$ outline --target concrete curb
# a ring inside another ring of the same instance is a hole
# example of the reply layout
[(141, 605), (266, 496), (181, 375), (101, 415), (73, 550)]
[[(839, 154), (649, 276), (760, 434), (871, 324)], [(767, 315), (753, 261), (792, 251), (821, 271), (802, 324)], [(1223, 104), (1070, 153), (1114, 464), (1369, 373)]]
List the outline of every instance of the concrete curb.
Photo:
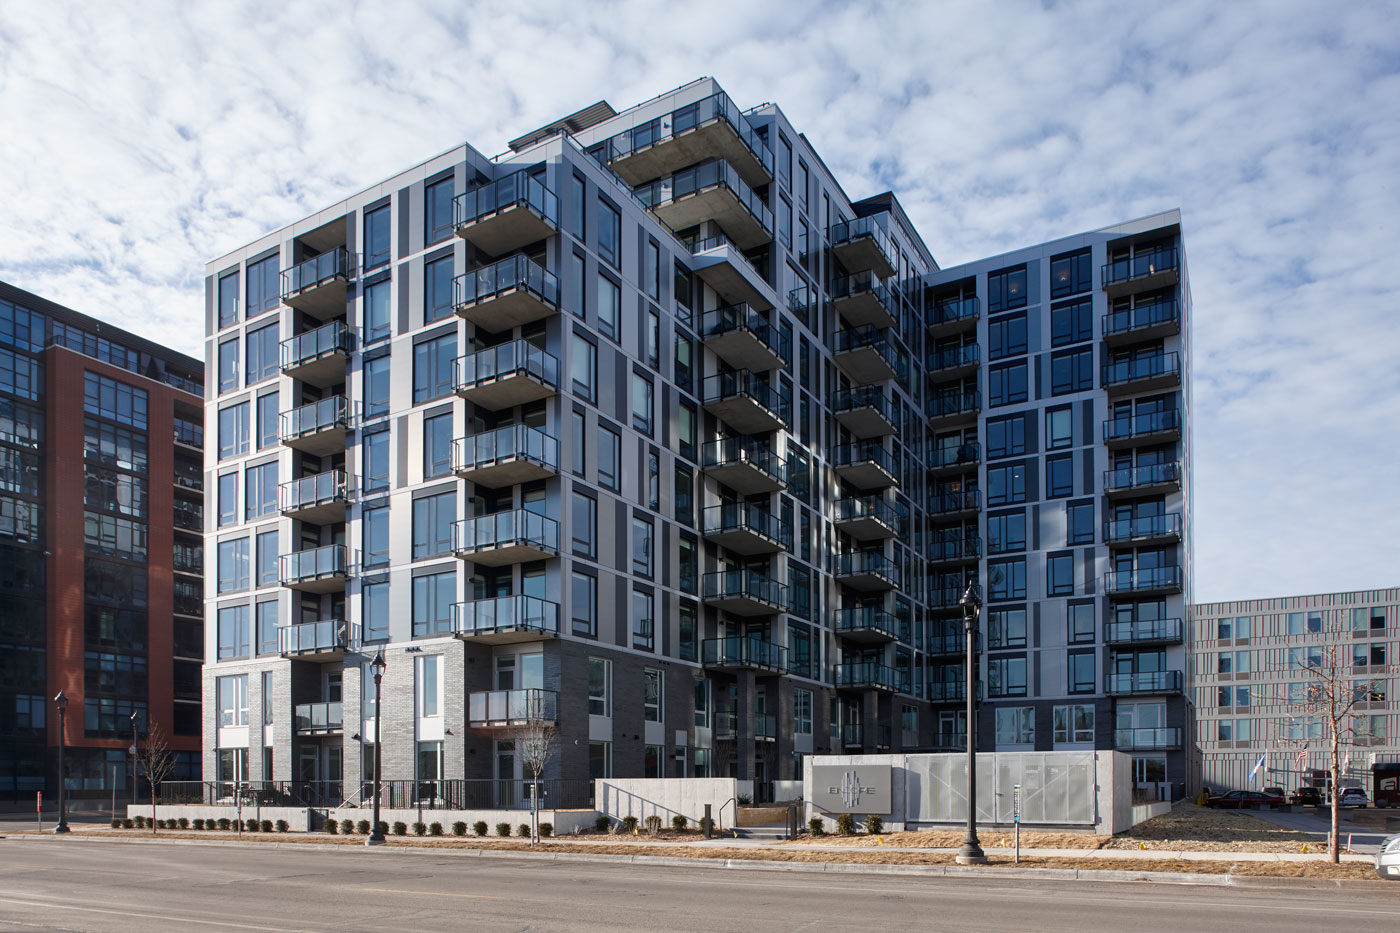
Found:
[[(1326, 888), (1392, 890), (1400, 886), (1384, 880), (1305, 878), (1097, 869), (1018, 868), (981, 868), (953, 865), (891, 865), (833, 862), (792, 862), (751, 859), (715, 859), (638, 855), (624, 855), (412, 846), (396, 845), (374, 850), (416, 856), (441, 856), (634, 864), (670, 867), (961, 878), (1119, 882), (1262, 888), (1295, 889), (1300, 886)], [(64, 844), (89, 841), (104, 844), (170, 845), (303, 850), (316, 842), (246, 842), (235, 840), (151, 839), (101, 837), (18, 835), (7, 838)], [(321, 846), (321, 851), (366, 852), (369, 846), (336, 844)]]

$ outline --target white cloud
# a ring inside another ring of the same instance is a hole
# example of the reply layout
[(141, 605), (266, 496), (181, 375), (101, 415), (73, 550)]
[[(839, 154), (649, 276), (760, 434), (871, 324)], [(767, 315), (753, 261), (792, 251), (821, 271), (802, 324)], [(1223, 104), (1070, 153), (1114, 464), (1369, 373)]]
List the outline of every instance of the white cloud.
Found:
[(621, 108), (710, 73), (744, 106), (772, 99), (806, 132), (852, 197), (893, 188), (945, 266), (1180, 205), (1195, 299), (1197, 598), (1216, 599), (1396, 584), (1400, 394), (1393, 354), (1400, 341), (1395, 276), (1400, 79), (1400, 9), (1384, 3), (912, 3), (554, 3), (499, 5), (288, 3), (47, 3), (0, 7), (0, 170), (8, 195), (0, 224), (0, 278), (194, 353), (200, 353), (203, 261), (465, 139), (490, 154), (514, 136), (603, 97)]

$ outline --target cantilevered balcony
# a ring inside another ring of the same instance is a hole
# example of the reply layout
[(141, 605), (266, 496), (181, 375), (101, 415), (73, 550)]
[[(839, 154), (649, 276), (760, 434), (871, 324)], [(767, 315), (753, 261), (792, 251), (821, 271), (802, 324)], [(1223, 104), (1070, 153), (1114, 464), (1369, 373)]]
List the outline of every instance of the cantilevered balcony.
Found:
[(465, 192), (454, 199), (454, 229), (458, 235), (489, 255), (501, 256), (553, 235), (558, 229), (559, 210), (557, 197), (543, 182), (524, 171), (518, 172)]
[(457, 603), (453, 604), (451, 614), (451, 630), (459, 638), (485, 644), (514, 644), (544, 641), (557, 637), (559, 630), (559, 603), (523, 595), (510, 595)]
[(1173, 513), (1107, 520), (1104, 525), (1104, 543), (1110, 545), (1122, 545), (1141, 546), (1179, 542), (1181, 538), (1181, 518), (1179, 513)]
[(897, 252), (884, 228), (877, 221), (877, 217), (889, 218), (887, 213), (838, 223), (829, 227), (828, 236), (832, 255), (850, 272), (871, 271), (878, 279), (887, 279), (895, 273)]
[(753, 736), (756, 741), (775, 741), (778, 733), (776, 716), (772, 714), (764, 714), (756, 713), (753, 718)]
[(775, 306), (776, 296), (772, 287), (732, 240), (722, 233), (716, 233), (702, 239), (687, 239), (692, 255), (692, 267), (695, 274), (730, 304), (747, 304), (759, 309), (768, 309)]
[(590, 148), (589, 152), (610, 168), (629, 184), (634, 186), (708, 159), (719, 158), (731, 163), (750, 185), (761, 186), (772, 182), (774, 163), (773, 152), (753, 129), (728, 95), (721, 91), (700, 101), (689, 104), (618, 134)]
[(748, 503), (724, 503), (703, 509), (702, 533), (708, 541), (739, 554), (754, 555), (792, 549), (792, 530), (789, 523), (772, 514), (766, 507)]
[(557, 358), (524, 339), (488, 348), (457, 358), (454, 362), (454, 389), (457, 395), (476, 405), (493, 410), (501, 410), (556, 395), (558, 390), (559, 367)]
[(960, 331), (974, 330), (980, 316), (980, 300), (974, 296), (969, 298), (950, 299), (936, 302), (926, 314), (925, 323), (929, 334), (935, 337)]
[(772, 241), (774, 225), (772, 211), (744, 180), (735, 168), (722, 160), (715, 160), (687, 168), (634, 190), (637, 199), (674, 232), (681, 232), (707, 221), (715, 222), (741, 250), (750, 250)]
[(838, 476), (845, 481), (861, 489), (881, 489), (895, 484), (897, 472), (892, 453), (884, 448), (879, 440), (871, 440), (840, 446), (834, 452), (833, 465)]
[(559, 552), (559, 529), (556, 520), (523, 509), (517, 509), (453, 522), (453, 551), (459, 557), (485, 566), (504, 566), (556, 557)]
[(334, 321), (280, 342), (280, 368), (282, 374), (320, 388), (328, 388), (346, 381), (347, 360), (353, 348), (353, 335), (343, 321)]
[(282, 586), (308, 593), (326, 593), (343, 591), (349, 576), (348, 553), (345, 545), (329, 545), (280, 555), (279, 578)]
[(980, 507), (980, 491), (975, 489), (961, 491), (936, 489), (929, 494), (927, 506), (929, 512), (940, 520), (969, 515), (977, 512)]
[(1106, 644), (1116, 647), (1136, 647), (1163, 646), (1181, 644), (1183, 639), (1183, 624), (1181, 618), (1119, 621), (1107, 621), (1104, 626), (1104, 640)]
[(1177, 284), (1179, 277), (1178, 254), (1176, 248), (1158, 248), (1105, 264), (1102, 268), (1102, 287), (1111, 300), (1133, 292), (1153, 290)]
[(1114, 499), (1125, 499), (1166, 494), (1179, 491), (1181, 487), (1181, 471), (1178, 463), (1166, 463), (1116, 469), (1105, 471), (1103, 481), (1105, 494)]
[(281, 299), (284, 304), (302, 311), (319, 320), (326, 320), (344, 315), (347, 309), (347, 284), (355, 279), (358, 257), (342, 247), (337, 247), (281, 272)]
[(976, 371), (980, 364), (980, 356), (979, 347), (975, 344), (950, 347), (939, 350), (930, 350), (927, 355), (925, 368), (928, 375), (933, 379), (942, 380), (965, 376)]
[(518, 254), (453, 278), (454, 308), (457, 315), (475, 325), (493, 332), (505, 332), (519, 326), (547, 318), (557, 313), (559, 308), (559, 284), (556, 276), (526, 256)]
[(705, 345), (724, 361), (736, 369), (763, 372), (782, 367), (790, 355), (790, 339), (764, 316), (746, 305), (731, 305), (703, 313), (701, 320), (701, 335)]
[(486, 486), (497, 487), (509, 486), (557, 475), (559, 468), (559, 444), (557, 439), (537, 429), (520, 424), (515, 424), (454, 440), (451, 448), (452, 468), (458, 476)]
[(865, 271), (835, 279), (831, 284), (830, 293), (833, 308), (850, 327), (871, 326), (878, 328), (892, 328), (898, 323), (898, 298), (871, 272)]
[(285, 658), (321, 662), (333, 662), (342, 660), (347, 652), (358, 650), (360, 643), (360, 624), (334, 619), (285, 625), (278, 629), (278, 652)]
[(976, 419), (981, 409), (981, 394), (973, 389), (959, 392), (932, 394), (927, 396), (925, 404), (925, 413), (929, 423), (933, 427), (946, 426)]
[(342, 470), (330, 470), (296, 479), (282, 484), (278, 488), (279, 510), (284, 516), (318, 524), (343, 522), (352, 491), (349, 476)]
[(836, 611), (834, 629), (837, 634), (854, 642), (877, 644), (891, 642), (898, 638), (898, 623), (893, 615), (877, 607), (859, 606), (840, 609)]
[(469, 727), (481, 729), (508, 728), (538, 724), (553, 724), (558, 722), (558, 694), (554, 691), (535, 688), (509, 690), (478, 691), (467, 694), (467, 718)]
[(880, 385), (873, 385), (838, 391), (833, 399), (833, 410), (838, 421), (855, 436), (862, 438), (882, 437), (896, 432), (898, 421), (893, 404)]
[(938, 476), (955, 474), (974, 469), (981, 463), (981, 445), (975, 441), (969, 441), (955, 446), (933, 446), (929, 452), (928, 469), (930, 475)]
[(839, 499), (835, 504), (835, 526), (837, 530), (846, 533), (859, 540), (882, 540), (894, 537), (904, 526), (893, 504), (878, 496), (862, 496)]
[(781, 673), (787, 671), (787, 649), (757, 637), (744, 635), (732, 635), (702, 640), (702, 664), (707, 668), (731, 672), (750, 670), (762, 672)]
[(868, 661), (839, 663), (835, 669), (835, 684), (838, 689), (871, 690), (886, 692), (896, 692), (900, 679), (894, 669), (884, 664)]
[(900, 354), (890, 339), (890, 332), (869, 326), (839, 330), (835, 335), (833, 347), (833, 360), (855, 385), (862, 386), (890, 380), (903, 373), (905, 368)]
[(333, 396), (281, 413), (280, 435), (282, 444), (315, 456), (322, 456), (345, 449), (347, 435), (349, 428), (349, 408), (345, 396)]
[(706, 443), (702, 453), (702, 468), (705, 474), (745, 496), (779, 491), (787, 487), (788, 471), (786, 460), (775, 453), (766, 442), (750, 437), (734, 437)]
[(1181, 693), (1183, 676), (1180, 670), (1110, 673), (1105, 676), (1105, 692), (1111, 696), (1177, 694)]
[(1110, 596), (1131, 596), (1181, 593), (1183, 589), (1181, 567), (1173, 565), (1129, 570), (1110, 571), (1104, 575), (1104, 590)]
[(928, 635), (927, 651), (930, 655), (947, 657), (955, 655), (962, 655), (966, 653), (966, 637), (964, 633), (958, 632), (945, 631)]
[(1174, 750), (1182, 748), (1181, 728), (1171, 727), (1160, 728), (1127, 728), (1114, 730), (1114, 749), (1129, 751), (1158, 750)]
[(962, 680), (955, 681), (935, 681), (929, 683), (929, 698), (931, 702), (964, 702), (966, 697), (966, 683)]
[(777, 394), (767, 382), (757, 374), (746, 370), (724, 373), (705, 378), (703, 386), (703, 402), (705, 409), (742, 434), (766, 433), (786, 427), (786, 421), (778, 414), (779, 402)]
[(705, 574), (703, 578), (703, 599), (706, 604), (743, 616), (756, 616), (771, 615), (785, 611), (789, 603), (787, 586), (779, 583), (756, 571), (748, 570), (730, 570)]
[(338, 701), (319, 702), (298, 704), (294, 707), (294, 720), (295, 732), (299, 735), (327, 735), (343, 733), (343, 710), (342, 703)]
[(1179, 386), (1181, 381), (1179, 353), (1170, 352), (1113, 361), (1104, 366), (1102, 372), (1102, 385), (1106, 392), (1110, 396), (1150, 391)]
[(1180, 333), (1180, 312), (1178, 300), (1164, 300), (1136, 306), (1130, 309), (1117, 310), (1105, 315), (1102, 320), (1102, 335), (1105, 343), (1112, 346), (1163, 338)]
[(1103, 435), (1105, 444), (1111, 448), (1152, 445), (1181, 439), (1181, 420), (1179, 411), (1170, 409), (1165, 411), (1147, 412), (1135, 415), (1122, 415), (1103, 422)]
[(970, 534), (942, 537), (934, 537), (929, 543), (927, 556), (930, 563), (937, 564), (960, 563), (978, 560), (982, 555), (982, 542), (980, 537)]
[(836, 555), (835, 576), (838, 582), (859, 590), (871, 592), (888, 590), (900, 586), (901, 578), (898, 565), (882, 553), (870, 551), (857, 551)]

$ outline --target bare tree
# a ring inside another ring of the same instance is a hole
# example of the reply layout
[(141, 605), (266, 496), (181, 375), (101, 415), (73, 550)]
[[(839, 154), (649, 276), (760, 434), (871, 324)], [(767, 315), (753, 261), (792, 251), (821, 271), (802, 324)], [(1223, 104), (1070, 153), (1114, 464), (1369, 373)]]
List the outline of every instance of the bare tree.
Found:
[(531, 811), (532, 815), (531, 838), (532, 848), (539, 838), (539, 813), (540, 803), (539, 782), (547, 765), (557, 750), (559, 731), (551, 711), (544, 709), (541, 697), (527, 701), (529, 705), (524, 722), (512, 728), (509, 733), (514, 742), (517, 757), (523, 770), (531, 776)]
[(162, 726), (157, 722), (152, 722), (143, 741), (136, 746), (135, 758), (139, 769), (147, 778), (152, 808), (151, 829), (154, 834), (156, 830), (157, 787), (174, 771), (176, 761), (175, 756), (169, 745)]

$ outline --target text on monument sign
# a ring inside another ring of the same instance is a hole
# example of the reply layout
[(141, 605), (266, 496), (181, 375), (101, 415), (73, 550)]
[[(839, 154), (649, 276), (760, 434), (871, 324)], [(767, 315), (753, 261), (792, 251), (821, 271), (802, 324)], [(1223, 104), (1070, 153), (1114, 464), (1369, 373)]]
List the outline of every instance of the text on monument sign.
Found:
[(812, 772), (811, 802), (817, 810), (826, 813), (842, 813), (887, 815), (892, 812), (891, 769), (889, 765), (814, 766)]

